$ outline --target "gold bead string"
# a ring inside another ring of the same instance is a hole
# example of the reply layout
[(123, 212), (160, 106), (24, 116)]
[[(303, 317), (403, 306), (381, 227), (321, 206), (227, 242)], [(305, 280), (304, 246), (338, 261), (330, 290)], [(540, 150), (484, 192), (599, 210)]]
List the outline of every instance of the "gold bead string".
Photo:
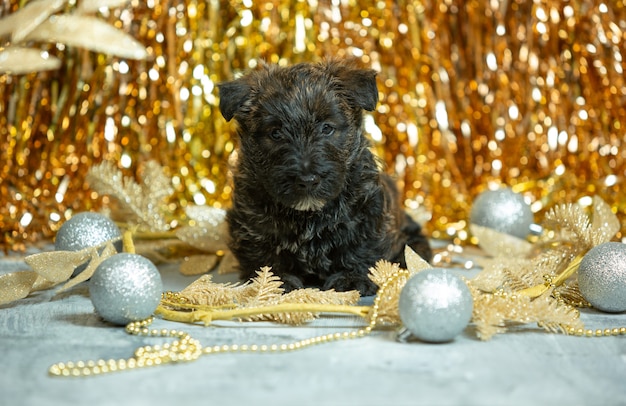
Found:
[[(224, 353), (275, 353), (299, 350), (315, 345), (337, 341), (364, 337), (370, 334), (377, 326), (380, 302), (385, 296), (389, 287), (401, 277), (410, 277), (408, 270), (401, 269), (392, 274), (390, 278), (382, 284), (375, 298), (371, 308), (368, 325), (356, 331), (348, 331), (325, 334), (288, 343), (278, 344), (236, 344), (226, 345), (202, 346), (200, 342), (184, 331), (173, 329), (149, 329), (154, 318), (129, 323), (126, 327), (126, 332), (131, 335), (170, 338), (175, 338), (173, 342), (160, 345), (149, 345), (138, 348), (130, 359), (119, 359), (80, 361), (54, 364), (48, 369), (51, 376), (82, 377), (162, 365), (170, 363), (195, 361), (204, 355)], [(626, 335), (626, 327), (613, 327), (615, 328), (597, 329), (570, 328), (566, 331), (568, 335), (584, 337), (602, 337)]]
[[(617, 327), (601, 329), (595, 329), (573, 328), (567, 328), (567, 334), (570, 335), (582, 337), (602, 337), (626, 335), (626, 327)], [(593, 306), (587, 300), (581, 300), (576, 302), (569, 302), (569, 305), (579, 308), (592, 308)], [(543, 275), (547, 287), (553, 287), (557, 286), (552, 275)], [(565, 304), (565, 300), (563, 299), (558, 291), (553, 291), (553, 295), (557, 300), (560, 305)]]
[(626, 327), (613, 327), (615, 328), (595, 329), (583, 329), (581, 328), (577, 329), (571, 328), (568, 330), (568, 334), (577, 336), (586, 337), (603, 337), (613, 336), (626, 335)]
[(170, 338), (175, 338), (173, 342), (160, 345), (149, 345), (138, 348), (135, 352), (133, 357), (126, 359), (97, 360), (61, 363), (54, 364), (49, 369), (49, 374), (55, 376), (76, 377), (89, 376), (155, 366), (178, 362), (186, 362), (195, 361), (203, 355), (223, 353), (268, 353), (285, 352), (302, 349), (315, 345), (337, 341), (364, 337), (370, 334), (376, 326), (380, 301), (385, 295), (389, 286), (401, 276), (408, 276), (409, 272), (405, 270), (399, 270), (393, 274), (380, 288), (371, 308), (368, 325), (356, 331), (336, 332), (282, 344), (247, 344), (217, 345), (203, 347), (199, 341), (183, 331), (172, 329), (149, 329), (154, 318), (129, 323), (126, 327), (126, 332), (131, 335)]

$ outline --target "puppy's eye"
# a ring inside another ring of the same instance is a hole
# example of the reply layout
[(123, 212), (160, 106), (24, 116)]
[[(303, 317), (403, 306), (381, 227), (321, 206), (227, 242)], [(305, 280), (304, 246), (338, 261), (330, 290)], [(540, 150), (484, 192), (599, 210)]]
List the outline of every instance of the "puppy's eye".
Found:
[(321, 130), (321, 134), (325, 136), (329, 136), (333, 134), (335, 131), (335, 127), (330, 124), (327, 123), (323, 125)]
[(281, 128), (274, 128), (269, 132), (269, 136), (272, 140), (277, 141), (281, 140), (282, 138)]

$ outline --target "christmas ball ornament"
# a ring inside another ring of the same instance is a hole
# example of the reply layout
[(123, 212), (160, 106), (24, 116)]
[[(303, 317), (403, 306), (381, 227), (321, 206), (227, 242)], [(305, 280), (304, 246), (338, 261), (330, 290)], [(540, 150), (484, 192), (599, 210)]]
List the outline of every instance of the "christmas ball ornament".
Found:
[(580, 291), (583, 296), (593, 307), (606, 312), (626, 312), (626, 244), (615, 242), (607, 242), (594, 247), (583, 257), (578, 270), (578, 282)]
[(472, 206), (470, 213), (470, 223), (485, 227), (490, 228), (503, 233), (512, 235), (522, 239), (525, 239), (529, 233), (530, 227), (533, 223), (533, 214), (528, 204), (524, 201), (523, 196), (514, 192), (509, 188), (504, 188), (497, 190), (490, 190), (480, 193), (476, 198)]
[[(65, 222), (58, 231), (55, 241), (55, 250), (60, 251), (78, 251), (85, 248), (98, 245), (112, 239), (121, 237), (122, 235), (120, 230), (114, 222), (102, 214), (90, 212), (83, 212), (75, 215)], [(121, 240), (114, 244), (119, 252), (122, 250), (122, 243)]]
[(399, 315), (405, 327), (418, 339), (429, 342), (447, 342), (452, 340), (465, 329), (471, 318), (473, 307), (473, 300), (469, 289), (463, 280), (448, 270), (440, 268), (431, 268), (420, 272), (409, 279), (399, 295)]
[[(102, 214), (90, 212), (85, 212), (76, 214), (64, 223), (56, 234), (55, 243), (55, 250), (60, 251), (78, 251), (90, 247), (99, 245), (112, 239), (121, 237), (122, 235), (120, 230), (114, 222)], [(75, 276), (84, 270), (88, 264), (84, 264), (77, 267), (73, 272), (73, 276)], [(113, 244), (118, 252), (123, 251), (123, 244), (120, 239)]]
[(112, 256), (104, 260), (97, 268), (90, 282), (90, 296), (96, 312), (105, 320), (115, 324), (125, 325), (132, 321), (142, 320), (151, 316), (160, 302), (162, 291), (162, 281), (159, 271), (153, 263), (144, 257), (135, 254), (121, 253)]

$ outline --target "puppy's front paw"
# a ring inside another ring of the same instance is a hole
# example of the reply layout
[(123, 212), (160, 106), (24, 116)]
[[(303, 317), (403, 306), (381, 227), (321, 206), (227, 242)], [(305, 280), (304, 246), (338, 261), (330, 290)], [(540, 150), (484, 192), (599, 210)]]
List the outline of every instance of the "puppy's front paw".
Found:
[(287, 293), (293, 290), (305, 288), (302, 280), (296, 276), (287, 274), (288, 275), (282, 275), (281, 278), (282, 282), (283, 280), (283, 285), (281, 286), (285, 291)]
[(353, 290), (358, 290), (362, 296), (368, 296), (375, 295), (377, 291), (377, 287), (366, 275), (350, 272), (352, 273), (337, 273), (329, 277), (326, 281), (323, 288), (325, 290), (333, 289), (341, 292)]

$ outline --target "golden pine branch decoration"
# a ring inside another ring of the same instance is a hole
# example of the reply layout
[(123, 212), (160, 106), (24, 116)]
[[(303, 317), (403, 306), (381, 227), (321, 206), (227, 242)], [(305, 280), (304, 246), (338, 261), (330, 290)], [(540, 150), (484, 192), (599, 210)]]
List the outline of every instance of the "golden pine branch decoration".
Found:
[(609, 241), (619, 231), (619, 222), (609, 206), (600, 197), (594, 197), (590, 215), (578, 204), (565, 204), (554, 207), (547, 213), (543, 224), (546, 231), (545, 235), (537, 244), (540, 248), (539, 252), (533, 256), (512, 258), (501, 256), (481, 261), (484, 270), (468, 282), (474, 298), (474, 309), (472, 321), (476, 327), (478, 337), (483, 340), (488, 340), (495, 334), (506, 332), (509, 325), (533, 323), (549, 331), (567, 333), (581, 330), (583, 326), (576, 307), (588, 305), (580, 293), (577, 283), (570, 279), (576, 274), (581, 260), (588, 250), (598, 244)]
[(321, 312), (330, 312), (354, 314), (364, 317), (368, 315), (369, 307), (354, 306), (360, 297), (357, 291), (344, 292), (324, 291), (317, 289), (300, 289), (285, 293), (280, 278), (272, 273), (268, 266), (257, 271), (257, 276), (246, 284), (219, 284), (212, 282), (210, 275), (204, 275), (179, 293), (169, 292), (165, 294), (161, 304), (157, 310), (158, 314), (169, 320), (191, 322), (202, 322), (207, 325), (216, 320), (269, 321), (287, 324), (299, 325), (317, 318)]
[(168, 231), (170, 227), (162, 211), (165, 199), (173, 193), (170, 179), (165, 174), (163, 167), (153, 161), (149, 161), (145, 164), (141, 183), (137, 183), (133, 178), (125, 176), (117, 166), (108, 162), (104, 162), (89, 169), (86, 179), (92, 189), (102, 195), (108, 195), (115, 199), (119, 205), (118, 211), (113, 213), (115, 218), (123, 218), (127, 223), (141, 227), (150, 232)]

